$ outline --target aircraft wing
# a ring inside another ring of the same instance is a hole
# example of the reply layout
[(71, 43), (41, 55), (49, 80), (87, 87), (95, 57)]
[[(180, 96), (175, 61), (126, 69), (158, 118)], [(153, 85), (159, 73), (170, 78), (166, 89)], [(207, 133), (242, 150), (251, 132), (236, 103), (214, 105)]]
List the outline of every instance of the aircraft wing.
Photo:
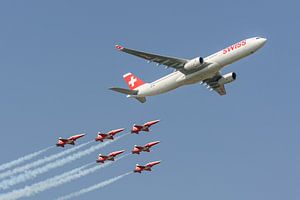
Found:
[(139, 149), (143, 149), (145, 147), (141, 146), (135, 146), (135, 148)]
[(144, 127), (140, 125), (135, 125), (133, 126), (139, 129), (142, 129)]
[(203, 82), (207, 84), (209, 87), (210, 88), (217, 92), (218, 94), (222, 96), (222, 95), (226, 95), (226, 91), (225, 86), (224, 84), (219, 84), (218, 81), (222, 76), (221, 77), (220, 73), (217, 73), (215, 76), (209, 79), (204, 80)]
[(97, 134), (103, 137), (106, 137), (108, 135), (104, 133), (99, 133)]
[(171, 67), (177, 70), (183, 68), (183, 66), (189, 61), (186, 59), (172, 57), (160, 55), (144, 52), (126, 48), (119, 45), (116, 45), (116, 49), (117, 49), (123, 52), (139, 57), (147, 60), (150, 62), (154, 62), (159, 64), (164, 65), (168, 67)]
[(66, 139), (60, 138), (59, 140), (63, 142), (68, 142), (69, 140), (70, 139)]

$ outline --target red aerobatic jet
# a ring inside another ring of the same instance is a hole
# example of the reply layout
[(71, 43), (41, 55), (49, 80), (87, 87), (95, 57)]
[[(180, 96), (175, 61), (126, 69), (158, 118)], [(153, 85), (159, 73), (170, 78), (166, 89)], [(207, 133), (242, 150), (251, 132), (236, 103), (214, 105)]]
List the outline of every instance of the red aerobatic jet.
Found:
[(96, 162), (99, 163), (99, 162), (103, 163), (107, 160), (114, 161), (114, 159), (117, 155), (121, 154), (126, 150), (120, 150), (122, 151), (117, 151), (109, 153), (107, 156), (99, 154), (99, 156)]
[(161, 142), (159, 141), (155, 141), (153, 142), (147, 143), (146, 145), (142, 146), (140, 146), (134, 145), (134, 147), (132, 151), (132, 154), (141, 154), (139, 153), (143, 151), (146, 152), (150, 152), (150, 148), (155, 145)]
[(79, 135), (75, 135), (70, 137), (66, 139), (59, 137), (58, 141), (56, 145), (57, 146), (64, 147), (64, 145), (68, 144), (75, 145), (75, 141), (80, 138), (86, 135), (84, 134), (77, 134)]
[(155, 165), (159, 164), (161, 161), (155, 161), (153, 162), (148, 163), (144, 166), (142, 166), (137, 164), (134, 171), (136, 173), (140, 173), (145, 170), (146, 171), (151, 171), (151, 168)]
[(139, 134), (140, 130), (141, 131), (149, 132), (150, 131), (149, 128), (153, 125), (159, 122), (161, 120), (153, 120), (155, 121), (151, 121), (144, 123), (146, 124), (140, 125), (138, 125), (134, 124), (132, 128), (131, 133), (134, 133)]
[(120, 132), (121, 132), (126, 129), (122, 128), (119, 128), (121, 129), (112, 130), (107, 133), (104, 133), (98, 132), (97, 138), (96, 136), (95, 141), (99, 141), (103, 142), (104, 139), (109, 139), (113, 140), (114, 139), (113, 136)]

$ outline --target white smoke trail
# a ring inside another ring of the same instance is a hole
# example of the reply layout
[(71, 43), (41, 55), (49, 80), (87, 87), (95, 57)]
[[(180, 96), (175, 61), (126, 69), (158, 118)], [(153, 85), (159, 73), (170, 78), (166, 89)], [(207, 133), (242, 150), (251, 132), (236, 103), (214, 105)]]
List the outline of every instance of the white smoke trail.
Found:
[(24, 162), (32, 159), (49, 150), (55, 146), (50, 146), (52, 147), (48, 147), (39, 151), (26, 155), (17, 159), (0, 165), (0, 171), (2, 171), (9, 168), (13, 167)]
[(91, 162), (91, 163), (86, 164), (82, 166), (75, 168), (70, 171), (68, 171), (56, 176), (55, 180), (54, 177), (52, 179), (51, 177), (52, 181), (57, 181), (58, 179), (62, 179), (68, 176), (70, 176), (77, 173), (78, 172), (92, 165), (95, 165), (95, 162)]
[(68, 163), (76, 160), (82, 157), (92, 153), (97, 150), (102, 148), (115, 141), (116, 141), (122, 137), (122, 135), (114, 140), (108, 141), (92, 146), (91, 147), (87, 149), (73, 154), (67, 157), (59, 159), (53, 162), (47, 164), (41, 167), (31, 170), (26, 171), (23, 173), (0, 182), (0, 189), (7, 189), (14, 185), (34, 178), (39, 175), (47, 172), (52, 169), (62, 166)]
[[(15, 200), (24, 197), (29, 197), (37, 194), (46, 190), (69, 182), (87, 175), (107, 166), (113, 163), (114, 162), (106, 162), (106, 163), (89, 168), (88, 169), (80, 170), (75, 173), (73, 172), (70, 176), (69, 172), (64, 173), (56, 176), (34, 184), (30, 186), (25, 186), (24, 188), (16, 190), (13, 191), (2, 195), (0, 195), (0, 200)], [(129, 155), (131, 154), (128, 154), (123, 156), (116, 159), (115, 162)], [(67, 175), (65, 174), (68, 173)]]
[(59, 179), (63, 179), (65, 177), (70, 176), (77, 173), (78, 172), (90, 166), (90, 165), (94, 165), (96, 163), (92, 162), (87, 164), (86, 164), (82, 166), (75, 168), (70, 171), (68, 171), (56, 176), (56, 178), (54, 177), (50, 179), (54, 179), (51, 181), (57, 181)]
[[(22, 194), (21, 192), (21, 190), (25, 191), (25, 189), (29, 189), (31, 187), (44, 184), (47, 184), (47, 182), (55, 182), (66, 177), (71, 176), (74, 174), (75, 174), (84, 169), (92, 164), (94, 164), (94, 161), (93, 163), (89, 163), (85, 165), (78, 167), (72, 170), (56, 176), (45, 180), (38, 183), (34, 184), (30, 186), (26, 186), (22, 189), (17, 190), (13, 191), (9, 193), (0, 195), (0, 200), (9, 199), (16, 199), (21, 198), (20, 194)], [(7, 195), (14, 192), (14, 193), (15, 196)], [(16, 191), (20, 191), (19, 193), (15, 192)]]
[(57, 200), (66, 200), (71, 199), (75, 197), (77, 197), (86, 193), (99, 189), (115, 182), (125, 177), (130, 174), (132, 174), (132, 172), (127, 172), (127, 173), (120, 175), (104, 181), (99, 183), (86, 188), (82, 189), (77, 192), (73, 192), (67, 195), (57, 198)]
[(91, 143), (93, 141), (90, 141), (74, 147), (73, 147), (62, 152), (51, 155), (38, 160), (27, 164), (13, 169), (12, 170), (8, 170), (2, 173), (0, 173), (0, 179), (2, 179), (6, 177), (11, 176), (18, 173), (23, 172), (32, 168), (39, 166), (43, 164), (57, 159), (73, 152)]

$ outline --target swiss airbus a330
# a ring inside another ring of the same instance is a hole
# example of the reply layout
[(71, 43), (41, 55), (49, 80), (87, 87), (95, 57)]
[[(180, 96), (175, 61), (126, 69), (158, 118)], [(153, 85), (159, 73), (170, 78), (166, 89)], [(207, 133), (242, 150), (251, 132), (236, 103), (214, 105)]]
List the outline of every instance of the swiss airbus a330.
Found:
[(117, 87), (109, 88), (112, 90), (121, 93), (126, 94), (128, 98), (134, 98), (142, 103), (146, 102), (146, 97), (157, 95), (168, 92), (182, 86), (199, 82), (207, 86), (208, 89), (216, 91), (220, 95), (225, 95), (226, 91), (224, 85), (233, 81), (236, 79), (236, 73), (233, 72), (222, 75), (219, 71), (226, 66), (247, 56), (252, 54), (262, 47), (266, 43), (267, 39), (260, 37), (255, 37), (246, 39), (232, 45), (204, 58), (202, 57), (197, 57), (193, 59), (187, 59), (165, 56), (129, 49), (119, 45), (115, 45), (117, 50), (148, 60), (148, 62), (154, 62), (159, 65), (163, 65), (169, 68), (173, 68), (175, 71), (151, 83), (146, 83), (131, 73), (127, 73), (123, 77), (130, 89), (126, 89)]

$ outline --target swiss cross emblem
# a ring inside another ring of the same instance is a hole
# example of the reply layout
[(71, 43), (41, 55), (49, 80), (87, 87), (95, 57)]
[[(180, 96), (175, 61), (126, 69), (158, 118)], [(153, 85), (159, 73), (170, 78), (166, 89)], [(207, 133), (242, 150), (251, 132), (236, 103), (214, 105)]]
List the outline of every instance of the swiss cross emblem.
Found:
[(138, 79), (133, 76), (130, 77), (129, 85), (132, 87), (134, 87), (135, 83), (137, 80)]

